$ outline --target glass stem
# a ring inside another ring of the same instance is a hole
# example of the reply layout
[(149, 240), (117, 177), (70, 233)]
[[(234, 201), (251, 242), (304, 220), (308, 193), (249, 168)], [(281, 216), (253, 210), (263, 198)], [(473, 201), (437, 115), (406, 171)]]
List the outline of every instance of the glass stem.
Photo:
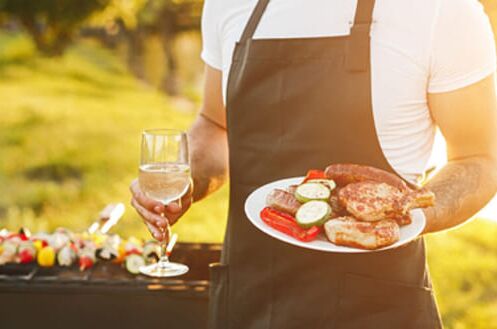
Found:
[[(161, 253), (158, 263), (158, 266), (163, 267), (165, 267), (169, 261), (167, 253), (167, 247), (171, 237), (171, 228), (169, 223), (166, 219), (166, 227), (164, 228), (165, 238), (161, 241), (160, 245)], [(161, 216), (165, 218), (165, 216), (162, 212)]]

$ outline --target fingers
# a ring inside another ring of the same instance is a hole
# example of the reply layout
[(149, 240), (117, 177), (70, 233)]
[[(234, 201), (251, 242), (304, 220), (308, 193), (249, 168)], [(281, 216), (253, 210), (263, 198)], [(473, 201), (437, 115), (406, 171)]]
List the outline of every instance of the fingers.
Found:
[(133, 181), (130, 186), (130, 190), (133, 195), (133, 198), (143, 207), (148, 210), (156, 213), (157, 214), (163, 213), (165, 210), (165, 206), (160, 202), (146, 197), (139, 187), (138, 181), (137, 179), (133, 180)]
[(162, 227), (166, 227), (167, 222), (165, 221), (169, 220), (166, 218), (149, 211), (138, 203), (138, 201), (134, 198), (132, 198), (131, 203), (131, 204), (145, 221), (159, 228)]
[(176, 201), (169, 203), (166, 207), (166, 213), (176, 214), (180, 213), (183, 207)]
[(160, 241), (164, 240), (164, 232), (160, 230), (155, 226), (144, 220), (144, 222), (148, 228), (151, 234), (156, 240)]
[(192, 187), (191, 184), (187, 192), (183, 195), (179, 201), (174, 201), (170, 203), (166, 206), (166, 211), (172, 214), (178, 214), (183, 212), (187, 210), (191, 204), (192, 202)]
[(186, 195), (182, 197), (180, 201), (175, 201), (168, 204), (166, 208), (165, 215), (167, 218), (170, 224), (171, 225), (175, 224), (182, 215), (188, 210), (192, 203), (192, 198), (191, 194), (186, 194)]

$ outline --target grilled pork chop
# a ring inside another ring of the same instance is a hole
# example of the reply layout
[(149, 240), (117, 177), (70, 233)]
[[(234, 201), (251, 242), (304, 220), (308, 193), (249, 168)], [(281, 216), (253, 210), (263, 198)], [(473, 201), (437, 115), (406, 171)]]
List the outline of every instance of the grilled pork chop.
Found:
[(339, 190), (341, 189), (340, 187), (336, 187), (331, 193), (330, 197), (328, 201), (331, 207), (333, 212), (336, 216), (333, 217), (336, 217), (343, 216), (347, 214), (346, 208), (340, 203), (338, 195), (339, 195)]
[(396, 242), (400, 239), (400, 233), (398, 224), (393, 220), (387, 219), (375, 222), (367, 222), (359, 221), (352, 217), (348, 216), (344, 216), (329, 220), (324, 225), (326, 235), (331, 242), (337, 245), (373, 250), (390, 245)]
[(297, 200), (293, 194), (287, 191), (279, 189), (275, 189), (268, 194), (266, 198), (266, 202), (267, 206), (271, 207), (289, 214), (295, 215), (298, 209), (302, 204)]
[(412, 217), (410, 213), (409, 212), (403, 216), (401, 215), (392, 216), (392, 219), (396, 221), (399, 226), (403, 226), (408, 225), (412, 223)]
[(347, 211), (357, 219), (370, 222), (390, 218), (390, 219), (401, 218), (407, 215), (410, 209), (432, 206), (434, 202), (434, 194), (428, 190), (422, 189), (414, 191), (410, 190), (406, 191), (402, 191), (388, 184), (368, 181), (365, 182), (353, 183), (347, 185), (339, 191), (339, 200), (342, 205), (346, 207)]

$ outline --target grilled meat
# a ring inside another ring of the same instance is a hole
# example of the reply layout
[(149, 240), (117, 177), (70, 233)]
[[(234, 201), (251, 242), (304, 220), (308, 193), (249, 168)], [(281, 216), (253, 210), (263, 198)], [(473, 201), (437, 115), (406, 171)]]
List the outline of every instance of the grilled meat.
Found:
[(406, 183), (399, 177), (393, 174), (383, 170), (368, 166), (353, 164), (331, 164), (325, 170), (325, 174), (328, 179), (333, 179), (338, 186), (345, 186), (352, 183), (367, 181), (373, 181), (382, 183), (386, 183), (402, 191), (410, 190)]
[(432, 192), (422, 189), (414, 191), (402, 191), (388, 184), (368, 181), (364, 182), (352, 183), (343, 188), (339, 192), (339, 200), (342, 205), (346, 207), (347, 211), (359, 220), (368, 221), (378, 221), (383, 219), (404, 217), (410, 209), (421, 207), (427, 207), (433, 205), (434, 201), (434, 195)]
[(287, 187), (286, 191), (292, 194), (293, 196), (295, 193), (295, 192), (299, 185), (289, 185), (291, 186)]
[(289, 214), (295, 215), (298, 209), (302, 204), (294, 197), (293, 193), (288, 192), (284, 190), (279, 189), (275, 189), (268, 194), (266, 201), (267, 206), (271, 207)]
[(372, 250), (391, 245), (400, 239), (400, 233), (398, 224), (393, 220), (387, 219), (375, 222), (365, 222), (359, 221), (354, 218), (349, 216), (344, 216), (330, 220), (324, 224), (325, 232), (329, 240), (336, 245)]
[(410, 213), (409, 212), (404, 215), (392, 215), (386, 216), (396, 221), (399, 226), (404, 226), (408, 225), (412, 223), (412, 217)]
[(340, 203), (338, 195), (339, 191), (341, 188), (340, 187), (336, 187), (331, 193), (330, 197), (328, 201), (331, 207), (333, 212), (336, 215), (333, 217), (337, 217), (342, 216), (347, 214), (346, 208)]

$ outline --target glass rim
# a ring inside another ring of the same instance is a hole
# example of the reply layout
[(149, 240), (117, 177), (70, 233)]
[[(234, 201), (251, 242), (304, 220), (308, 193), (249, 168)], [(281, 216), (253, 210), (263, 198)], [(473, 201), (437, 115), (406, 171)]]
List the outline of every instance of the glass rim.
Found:
[(186, 132), (182, 130), (177, 129), (161, 128), (153, 128), (151, 129), (146, 129), (141, 132), (143, 136), (147, 135), (156, 136), (167, 136), (182, 135), (186, 135)]

